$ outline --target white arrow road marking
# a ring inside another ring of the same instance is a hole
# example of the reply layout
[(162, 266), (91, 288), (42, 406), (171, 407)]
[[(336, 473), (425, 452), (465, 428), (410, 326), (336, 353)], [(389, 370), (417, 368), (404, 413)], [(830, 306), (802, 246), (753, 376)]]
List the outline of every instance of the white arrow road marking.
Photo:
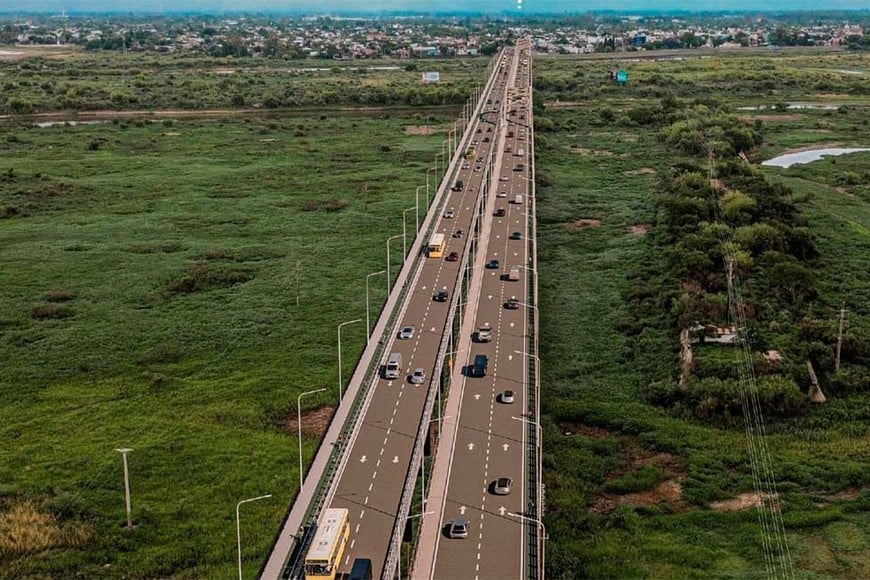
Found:
[(512, 355), (508, 355), (508, 360), (512, 360), (513, 356), (512, 358)]
[(488, 295), (488, 299), (490, 299), (490, 301), (493, 297), (493, 295)]
[(399, 456), (394, 456), (392, 463), (397, 464), (399, 460), (398, 457)]
[(503, 506), (501, 506), (498, 511), (501, 516), (504, 516), (506, 511), (506, 508)]
[(361, 459), (360, 457), (360, 462), (363, 463), (365, 463), (367, 459), (366, 455), (362, 455)]
[(480, 394), (475, 394), (474, 396), (475, 400), (479, 400), (481, 396)]
[(468, 445), (467, 447), (469, 451), (473, 451), (474, 449), (474, 443), (468, 443)]
[(512, 327), (516, 326), (515, 325), (515, 323), (511, 322), (510, 325)]
[(502, 445), (504, 452), (508, 451), (509, 447), (509, 444), (506, 443)]
[(433, 326), (431, 329), (431, 332), (435, 332), (436, 331), (436, 327)]
[(463, 505), (462, 507), (461, 505), (459, 509), (460, 515), (465, 515), (467, 507)]

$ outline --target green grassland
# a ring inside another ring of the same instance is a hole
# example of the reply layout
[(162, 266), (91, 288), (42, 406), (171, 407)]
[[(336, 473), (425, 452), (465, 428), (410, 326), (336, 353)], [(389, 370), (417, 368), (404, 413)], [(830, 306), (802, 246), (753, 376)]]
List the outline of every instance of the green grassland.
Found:
[[(295, 434), (295, 398), (302, 391), (326, 386), (330, 391), (305, 399), (309, 409), (336, 402), (336, 325), (365, 315), (365, 274), (384, 268), (385, 237), (402, 232), (402, 209), (413, 206), (415, 194), (452, 118), (370, 117), (329, 118), (325, 115), (281, 120), (239, 120), (114, 124), (42, 128), (7, 128), (0, 136), (0, 413), (0, 514), (0, 537), (22, 536), (8, 510), (25, 504), (54, 517), (46, 538), (15, 549), (3, 540), (0, 561), (3, 576), (226, 577), (233, 574), (235, 558), (234, 505), (241, 499), (271, 492), (274, 498), (241, 507), (247, 576), (257, 571), (299, 481)], [(135, 531), (125, 531), (121, 457), (112, 449), (129, 445)], [(364, 343), (365, 331), (360, 323), (344, 330), (345, 378)], [(383, 276), (371, 286), (374, 313), (385, 297)], [(405, 133), (408, 125), (433, 125), (429, 137)], [(307, 457), (312, 457), (318, 437), (312, 432), (304, 444)], [(394, 273), (401, 263), (400, 244), (393, 243)]]
[[(652, 332), (629, 340), (621, 330), (634, 314), (628, 299), (638, 283), (636, 272), (661, 258), (654, 241), (661, 179), (680, 162), (706, 169), (705, 159), (686, 155), (663, 141), (656, 126), (643, 123), (642, 109), (655, 106), (668, 94), (683, 102), (711, 99), (737, 107), (791, 101), (850, 103), (841, 110), (734, 111), (751, 122), (762, 121), (764, 142), (753, 156), (755, 162), (794, 147), (828, 143), (867, 146), (866, 66), (859, 55), (761, 56), (620, 63), (630, 71), (631, 82), (623, 88), (610, 83), (607, 73), (614, 63), (562, 58), (535, 58), (537, 150), (542, 377), (548, 574), (556, 578), (766, 577), (760, 532), (756, 511), (719, 504), (753, 491), (744, 429), (696, 420), (647, 403), (643, 394), (650, 380), (637, 360), (676, 361), (676, 337), (663, 344)], [(767, 418), (768, 440), (784, 505), (786, 530), (798, 577), (866, 577), (870, 572), (866, 547), (870, 538), (870, 446), (870, 392), (842, 392), (825, 383), (828, 403), (791, 418)], [(764, 174), (791, 187), (819, 249), (819, 316), (830, 316), (845, 300), (854, 326), (867, 323), (870, 276), (870, 197), (867, 153), (787, 169), (763, 168)], [(711, 364), (728, 360), (727, 351), (704, 348), (697, 354)], [(864, 69), (866, 78), (832, 73), (830, 69)], [(774, 86), (761, 90), (762, 70), (771, 72)]]
[(431, 60), (419, 65), (421, 70), (441, 72), (441, 80), (438, 84), (423, 85), (416, 64), (406, 71), (407, 61), (337, 61), (327, 60), (288, 61), (260, 58), (213, 58), (178, 55), (154, 55), (80, 52), (61, 56), (38, 56), (16, 61), (0, 61), (0, 113), (21, 114), (56, 111), (164, 109), (196, 110), (235, 107), (278, 109), (304, 107), (405, 105), (410, 107), (463, 104), (473, 85), (480, 81), (488, 59)]

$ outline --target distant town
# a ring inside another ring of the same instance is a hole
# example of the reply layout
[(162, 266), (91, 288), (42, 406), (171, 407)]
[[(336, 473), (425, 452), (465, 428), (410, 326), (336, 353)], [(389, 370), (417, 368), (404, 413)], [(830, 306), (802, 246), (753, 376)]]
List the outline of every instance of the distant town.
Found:
[(191, 53), (222, 57), (259, 57), (291, 59), (413, 59), (492, 55), (500, 45), (529, 34), (536, 52), (564, 54), (710, 47), (724, 49), (788, 46), (836, 46), (857, 50), (870, 48), (870, 38), (864, 34), (870, 22), (868, 11), (818, 17), (811, 14), (710, 16), (640, 16), (586, 15), (556, 20), (541, 17), (522, 20), (418, 17), (401, 16), (372, 18), (239, 15), (220, 17), (196, 15), (154, 17), (111, 15), (0, 16), (0, 46), (75, 45), (91, 51), (107, 50), (136, 52)]

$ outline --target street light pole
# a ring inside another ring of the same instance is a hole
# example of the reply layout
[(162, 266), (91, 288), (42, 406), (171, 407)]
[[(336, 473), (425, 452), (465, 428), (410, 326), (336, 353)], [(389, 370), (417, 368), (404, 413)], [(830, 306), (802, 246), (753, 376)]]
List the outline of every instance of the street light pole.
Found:
[[(424, 515), (426, 502), (425, 497), (425, 453), (422, 454), (421, 471), (421, 511), (420, 518)], [(428, 421), (429, 423), (437, 421), (443, 421), (443, 420), (451, 417), (452, 416), (440, 417), (440, 416), (435, 418)], [(440, 438), (440, 424), (439, 422), (439, 440)], [(440, 392), (439, 397), (440, 399)]]
[(341, 328), (346, 325), (361, 322), (361, 318), (344, 322), (338, 325), (337, 333), (338, 335), (338, 379), (339, 401), (340, 406), (343, 396), (342, 367), (341, 360)]
[[(427, 168), (426, 173), (426, 207), (428, 211), (430, 202), (429, 189), (430, 189), (429, 182), (429, 174), (432, 170), (437, 172), (437, 166), (433, 167)], [(437, 153), (436, 155), (436, 164), (437, 162)]]
[(400, 233), (399, 235), (393, 236), (387, 239), (386, 246), (386, 253), (387, 257), (386, 270), (387, 280), (388, 294), (390, 290), (392, 285), (390, 273), (390, 241), (403, 237)]
[(406, 235), (406, 220), (407, 212), (417, 209), (415, 207), (411, 207), (404, 210), (403, 211), (403, 256), (407, 258)]
[(320, 389), (314, 390), (301, 393), (297, 398), (297, 413), (298, 435), (299, 457), (299, 485), (300, 493), (302, 492), (303, 484), (303, 466), (302, 443), (302, 431), (301, 408), (301, 401), (302, 397), (327, 390), (325, 387)]
[(124, 477), (125, 489), (125, 500), (127, 524), (126, 525), (127, 529), (132, 529), (131, 500), (127, 454), (133, 450), (132, 448), (118, 448), (114, 451), (121, 453), (123, 458)]
[(382, 270), (377, 272), (371, 273), (366, 276), (366, 320), (367, 340), (367, 344), (369, 343), (371, 334), (370, 325), (370, 317), (369, 294), (369, 282), (371, 277), (377, 275), (384, 274), (387, 270)]
[[(401, 552), (401, 539), (400, 541), (398, 555), (397, 559), (398, 565), (398, 579), (401, 580), (402, 576), (401, 569), (401, 561), (402, 557)], [(407, 520), (413, 519), (425, 515), (432, 515), (437, 512), (427, 512), (425, 513), (410, 515), (406, 516), (405, 521), (405, 525), (407, 525)], [(404, 528), (403, 530), (403, 536), (404, 534)]]
[(544, 580), (546, 571), (545, 564), (546, 542), (548, 538), (545, 526), (542, 520), (526, 516), (512, 512), (508, 512), (508, 515), (518, 518), (522, 520), (534, 523), (540, 526), (542, 531), (541, 566), (541, 579)]
[(238, 559), (238, 568), (239, 580), (243, 579), (242, 562), (241, 537), (240, 532), (240, 521), (239, 508), (244, 503), (252, 502), (272, 497), (271, 493), (266, 495), (260, 496), (243, 500), (237, 503), (236, 510), (237, 543)]
[[(426, 186), (418, 186), (415, 191), (415, 207), (416, 211), (415, 215), (416, 231), (419, 232), (420, 228), (419, 205), (419, 190)], [(427, 205), (426, 209), (428, 209), (428, 201)], [(428, 179), (428, 172), (427, 177)]]

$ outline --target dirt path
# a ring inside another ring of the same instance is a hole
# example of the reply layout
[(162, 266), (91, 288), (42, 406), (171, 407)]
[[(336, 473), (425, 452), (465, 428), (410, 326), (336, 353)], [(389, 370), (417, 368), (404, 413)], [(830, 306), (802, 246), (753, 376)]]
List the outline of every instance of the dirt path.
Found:
[(67, 111), (47, 112), (22, 115), (0, 115), (0, 122), (33, 123), (48, 121), (109, 121), (115, 119), (199, 119), (258, 116), (269, 117), (292, 117), (316, 115), (367, 116), (390, 114), (426, 114), (430, 113), (449, 114), (459, 110), (459, 105), (444, 105), (420, 108), (408, 107), (354, 107), (312, 108), (272, 109), (256, 108), (184, 110), (176, 109)]

